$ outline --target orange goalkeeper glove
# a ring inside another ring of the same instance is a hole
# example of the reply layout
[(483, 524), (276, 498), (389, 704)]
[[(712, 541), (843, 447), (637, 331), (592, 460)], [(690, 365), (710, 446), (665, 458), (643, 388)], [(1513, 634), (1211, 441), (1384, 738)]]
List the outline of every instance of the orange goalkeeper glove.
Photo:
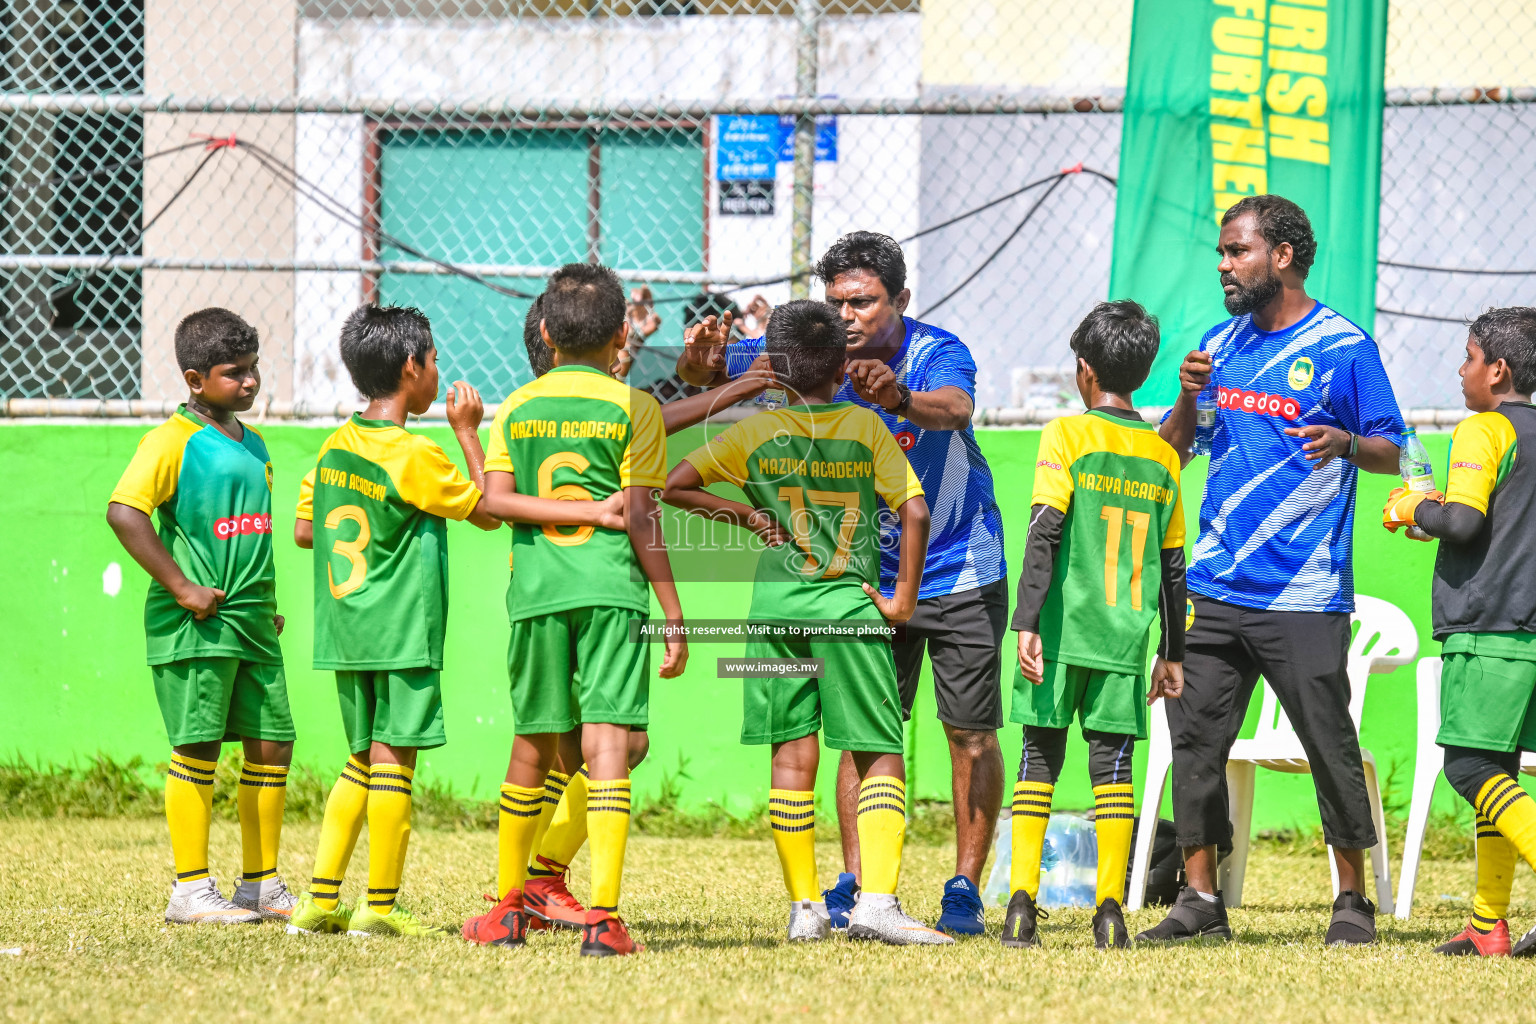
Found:
[(1397, 487), (1389, 495), (1381, 517), (1385, 528), (1395, 533), (1398, 528), (1415, 525), (1415, 512), (1420, 503), (1426, 500), (1443, 502), (1444, 496), (1437, 491), (1431, 492), (1412, 491), (1405, 487)]

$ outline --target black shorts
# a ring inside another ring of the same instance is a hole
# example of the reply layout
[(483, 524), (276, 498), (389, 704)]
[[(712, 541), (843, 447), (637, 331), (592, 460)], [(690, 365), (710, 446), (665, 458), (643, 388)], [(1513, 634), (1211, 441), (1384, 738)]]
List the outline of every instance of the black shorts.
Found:
[(932, 665), (938, 718), (947, 725), (964, 730), (999, 730), (1003, 724), (1001, 684), (1001, 643), (1006, 632), (1008, 604), (1006, 580), (1000, 580), (975, 589), (918, 601), (913, 617), (905, 625), (904, 640), (892, 643), (904, 719), (910, 719), (920, 677), (925, 647)]

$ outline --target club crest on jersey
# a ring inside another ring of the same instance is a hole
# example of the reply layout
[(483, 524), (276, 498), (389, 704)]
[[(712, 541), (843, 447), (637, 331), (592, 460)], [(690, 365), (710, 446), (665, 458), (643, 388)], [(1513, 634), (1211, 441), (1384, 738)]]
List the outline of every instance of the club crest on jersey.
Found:
[(238, 535), (272, 534), (272, 520), (270, 515), (248, 514), (217, 519), (214, 524), (214, 535), (220, 539), (230, 539)]
[(1191, 599), (1186, 601), (1186, 632), (1194, 625), (1196, 616), (1195, 609)]
[(265, 465), (265, 470), (266, 482), (270, 493), (273, 488), (273, 480), (274, 476), (272, 464), (268, 461)]
[(1309, 386), (1313, 380), (1315, 367), (1311, 359), (1303, 356), (1296, 359), (1289, 368), (1287, 379), (1289, 386), (1294, 390), (1302, 390)]
[(893, 435), (901, 450), (905, 452), (911, 450), (917, 442), (916, 435), (909, 431), (900, 431)]

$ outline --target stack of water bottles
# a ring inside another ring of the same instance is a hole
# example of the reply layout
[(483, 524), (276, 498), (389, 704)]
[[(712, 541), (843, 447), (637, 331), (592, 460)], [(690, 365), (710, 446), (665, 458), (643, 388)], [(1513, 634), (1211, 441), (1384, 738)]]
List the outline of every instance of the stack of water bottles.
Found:
[[(1097, 869), (1097, 839), (1093, 822), (1080, 814), (1054, 813), (1050, 816), (1042, 852), (1040, 890), (1036, 899), (1037, 906), (1046, 907), (1095, 907)], [(1006, 809), (998, 823), (993, 855), (994, 866), (983, 893), (984, 904), (1005, 907), (1010, 899), (1011, 853), (1011, 815)]]

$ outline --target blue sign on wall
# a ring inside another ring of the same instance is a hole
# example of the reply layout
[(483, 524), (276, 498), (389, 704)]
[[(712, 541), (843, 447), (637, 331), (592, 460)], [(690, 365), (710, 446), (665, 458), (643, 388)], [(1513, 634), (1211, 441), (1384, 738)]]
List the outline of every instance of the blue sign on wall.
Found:
[[(776, 163), (793, 161), (794, 121), (793, 116), (761, 115), (728, 115), (716, 117), (716, 147), (717, 181), (760, 181), (775, 178)], [(837, 119), (835, 115), (824, 115), (816, 117), (816, 161), (837, 161)]]

